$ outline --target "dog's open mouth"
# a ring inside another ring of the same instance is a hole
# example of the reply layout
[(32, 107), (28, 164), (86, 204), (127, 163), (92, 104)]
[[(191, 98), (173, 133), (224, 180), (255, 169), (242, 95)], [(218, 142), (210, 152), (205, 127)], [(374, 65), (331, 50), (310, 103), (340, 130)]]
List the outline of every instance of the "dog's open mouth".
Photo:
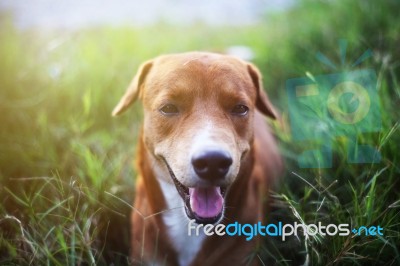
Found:
[(219, 221), (223, 214), (224, 204), (224, 197), (226, 190), (226, 188), (216, 186), (204, 187), (187, 187), (178, 181), (169, 165), (164, 158), (164, 161), (167, 167), (171, 177), (176, 187), (178, 192), (182, 198), (185, 203), (185, 210), (187, 215), (189, 219), (195, 219), (196, 223), (201, 224), (213, 224)]

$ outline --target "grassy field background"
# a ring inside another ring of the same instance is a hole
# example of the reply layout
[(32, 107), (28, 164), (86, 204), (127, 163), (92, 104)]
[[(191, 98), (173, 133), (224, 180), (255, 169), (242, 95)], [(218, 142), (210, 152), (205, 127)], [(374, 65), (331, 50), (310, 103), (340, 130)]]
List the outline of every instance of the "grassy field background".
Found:
[(379, 225), (384, 228), (384, 237), (355, 236), (315, 237), (295, 239), (285, 242), (268, 238), (258, 252), (265, 262), (281, 265), (298, 265), (307, 260), (311, 265), (354, 264), (400, 265), (400, 163), (400, 131), (400, 20), (398, 13), (400, 2), (395, 0), (381, 1), (312, 1), (304, 0), (288, 11), (270, 16), (257, 25), (230, 27), (211, 27), (199, 24), (179, 27), (161, 23), (143, 28), (121, 27), (92, 28), (79, 31), (45, 31), (16, 29), (6, 13), (0, 15), (0, 265), (45, 265), (126, 264), (129, 244), (128, 220), (134, 189), (134, 171), (132, 164), (135, 149), (134, 145), (140, 125), (142, 115), (139, 103), (122, 117), (112, 118), (110, 114), (140, 63), (159, 54), (195, 50), (222, 52), (231, 45), (247, 45), (256, 52), (254, 62), (264, 74), (264, 86), (287, 122), (288, 117), (285, 81), (290, 78), (333, 72), (314, 57), (320, 51), (335, 62), (340, 62), (338, 39), (346, 39), (348, 43), (346, 69), (368, 48), (375, 54), (358, 67), (374, 68), (378, 76), (377, 87), (381, 105), (382, 131), (358, 136), (362, 141), (376, 146), (383, 156), (380, 164), (347, 164), (346, 159), (346, 141), (342, 138), (335, 139), (333, 168), (329, 169), (299, 169), (295, 159), (301, 148), (292, 138), (290, 130), (274, 125), (286, 163), (286, 173), (278, 187), (271, 195), (276, 199), (268, 221), (283, 220), (310, 223), (349, 223), (355, 226)]

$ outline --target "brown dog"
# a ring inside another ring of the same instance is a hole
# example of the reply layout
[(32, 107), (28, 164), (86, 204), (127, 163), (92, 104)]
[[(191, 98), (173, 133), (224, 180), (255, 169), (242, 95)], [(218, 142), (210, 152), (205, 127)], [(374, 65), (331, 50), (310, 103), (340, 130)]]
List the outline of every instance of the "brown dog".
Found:
[(144, 122), (138, 145), (137, 166), (140, 175), (136, 182), (135, 209), (132, 214), (132, 248), (131, 257), (134, 264), (187, 265), (237, 265), (246, 264), (260, 242), (258, 236), (250, 241), (246, 241), (244, 236), (206, 236), (200, 231), (198, 236), (188, 234), (188, 220), (198, 224), (234, 223), (233, 222), (256, 224), (265, 220), (265, 202), (269, 186), (281, 169), (281, 161), (276, 144), (263, 119), (260, 112), (275, 120), (277, 114), (263, 90), (260, 73), (254, 66), (234, 57), (210, 53), (192, 52), (162, 56), (141, 65), (125, 94), (113, 111), (113, 115), (118, 115), (131, 105), (138, 98), (142, 100), (144, 109)]

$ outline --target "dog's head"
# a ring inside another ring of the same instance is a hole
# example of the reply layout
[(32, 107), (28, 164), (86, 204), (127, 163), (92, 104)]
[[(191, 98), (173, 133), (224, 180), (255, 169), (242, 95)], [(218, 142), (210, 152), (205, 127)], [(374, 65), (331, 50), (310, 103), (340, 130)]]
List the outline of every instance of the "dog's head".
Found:
[(154, 160), (153, 165), (159, 177), (170, 183), (174, 183), (185, 204), (187, 217), (200, 223), (215, 223), (221, 219), (223, 212), (225, 191), (237, 178), (242, 162), (247, 156), (252, 144), (254, 132), (254, 124), (253, 120), (256, 109), (274, 119), (277, 115), (262, 87), (260, 74), (256, 67), (239, 59), (225, 55), (195, 52), (162, 56), (142, 64), (123, 97), (113, 111), (113, 115), (118, 115), (138, 98), (142, 100), (144, 108), (144, 117), (143, 140)]

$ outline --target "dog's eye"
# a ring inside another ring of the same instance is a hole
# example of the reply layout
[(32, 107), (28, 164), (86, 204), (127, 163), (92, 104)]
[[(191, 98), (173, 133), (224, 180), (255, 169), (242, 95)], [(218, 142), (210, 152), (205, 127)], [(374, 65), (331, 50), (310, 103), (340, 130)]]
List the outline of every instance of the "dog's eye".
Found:
[(235, 115), (243, 116), (247, 114), (249, 110), (249, 108), (247, 106), (239, 104), (240, 105), (236, 105), (232, 110), (231, 113)]
[(171, 104), (167, 104), (163, 106), (160, 110), (161, 113), (165, 115), (171, 115), (179, 113), (179, 111), (177, 107), (175, 105)]

